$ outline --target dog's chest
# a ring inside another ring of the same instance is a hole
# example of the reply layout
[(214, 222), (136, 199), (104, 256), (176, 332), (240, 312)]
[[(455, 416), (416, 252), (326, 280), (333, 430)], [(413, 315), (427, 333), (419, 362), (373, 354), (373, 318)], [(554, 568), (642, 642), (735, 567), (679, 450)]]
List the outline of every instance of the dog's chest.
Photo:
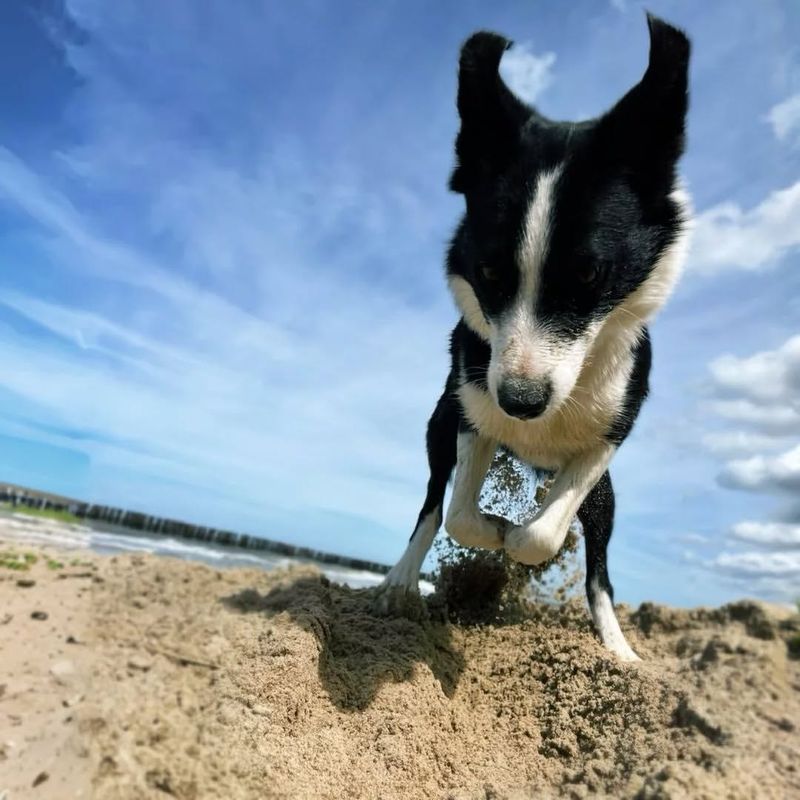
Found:
[(624, 386), (608, 385), (604, 393), (592, 394), (578, 388), (560, 410), (543, 420), (522, 421), (510, 417), (501, 411), (489, 393), (474, 384), (466, 383), (459, 388), (459, 395), (466, 417), (479, 433), (505, 446), (522, 459), (540, 468), (558, 469), (571, 458), (604, 442), (606, 433), (620, 411), (624, 395)]

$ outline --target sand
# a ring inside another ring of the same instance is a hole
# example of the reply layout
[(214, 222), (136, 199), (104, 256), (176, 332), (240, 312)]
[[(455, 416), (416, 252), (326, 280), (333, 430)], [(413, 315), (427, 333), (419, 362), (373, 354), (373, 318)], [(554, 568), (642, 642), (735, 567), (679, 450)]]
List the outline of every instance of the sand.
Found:
[[(86, 644), (92, 617), (91, 587), (96, 568), (87, 561), (72, 565), (63, 561), (47, 563), (47, 558), (38, 550), (39, 560), (23, 573), (0, 566), (0, 799), (11, 800), (25, 797), (50, 798), (91, 797), (89, 751), (79, 730), (78, 713), (86, 695), (92, 655)], [(0, 540), (0, 552), (11, 550), (20, 553), (20, 548), (5, 547)], [(33, 548), (24, 548), (24, 552), (31, 553)]]
[[(334, 586), (309, 567), (273, 573), (245, 570), (218, 571), (202, 565), (149, 556), (79, 556), (87, 565), (69, 565), (74, 555), (49, 551), (65, 565), (51, 570), (42, 551), (26, 574), (0, 569), (0, 797), (19, 798), (546, 798), (550, 797), (711, 798), (800, 798), (800, 661), (792, 653), (800, 628), (798, 616), (754, 602), (687, 611), (648, 605), (619, 613), (626, 635), (645, 661), (631, 666), (619, 663), (598, 644), (581, 604), (533, 609), (528, 618), (504, 624), (465, 626), (446, 623), (441, 608), (416, 606), (408, 616), (381, 618), (372, 613), (373, 593)], [(48, 613), (46, 621), (30, 618), (34, 610)], [(33, 586), (19, 586), (19, 577), (35, 580)]]

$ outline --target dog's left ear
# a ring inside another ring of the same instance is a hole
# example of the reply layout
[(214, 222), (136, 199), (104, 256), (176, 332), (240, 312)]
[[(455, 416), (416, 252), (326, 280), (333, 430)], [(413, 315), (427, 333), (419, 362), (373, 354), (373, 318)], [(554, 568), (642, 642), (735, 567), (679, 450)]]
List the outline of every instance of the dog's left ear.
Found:
[(462, 125), (456, 140), (457, 164), (450, 181), (450, 189), (464, 194), (494, 178), (511, 159), (519, 141), (521, 127), (533, 111), (515, 96), (500, 77), (499, 66), (503, 54), (513, 43), (499, 34), (484, 31), (473, 34), (462, 47), (460, 55), (457, 106)]
[(690, 52), (690, 41), (683, 32), (649, 13), (647, 19), (650, 37), (649, 63), (644, 76), (599, 122), (598, 131), (609, 147), (638, 170), (659, 164), (666, 166), (672, 171), (684, 148), (685, 122), (688, 106), (688, 71)]

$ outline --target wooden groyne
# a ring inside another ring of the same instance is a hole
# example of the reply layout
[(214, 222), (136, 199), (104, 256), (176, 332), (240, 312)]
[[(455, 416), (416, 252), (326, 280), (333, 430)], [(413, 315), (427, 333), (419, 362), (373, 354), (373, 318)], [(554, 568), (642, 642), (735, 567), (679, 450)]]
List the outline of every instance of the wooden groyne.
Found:
[(390, 569), (387, 565), (366, 560), (348, 557), (247, 534), (192, 524), (173, 519), (153, 516), (140, 512), (86, 502), (10, 484), (0, 485), (0, 501), (16, 507), (67, 512), (81, 519), (105, 523), (137, 531), (142, 531), (153, 534), (214, 543), (251, 550), (258, 550), (289, 557), (314, 560), (318, 562), (384, 574)]

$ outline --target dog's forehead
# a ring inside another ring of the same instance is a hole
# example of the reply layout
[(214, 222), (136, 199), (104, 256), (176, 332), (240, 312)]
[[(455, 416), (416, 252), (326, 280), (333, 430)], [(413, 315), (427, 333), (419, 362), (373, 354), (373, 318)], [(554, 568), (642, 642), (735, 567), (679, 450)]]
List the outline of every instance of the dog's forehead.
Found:
[[(594, 202), (602, 197), (603, 183), (607, 184), (610, 173), (602, 154), (591, 147), (591, 126), (585, 123), (553, 123), (543, 130), (541, 126), (534, 131), (522, 137), (519, 148), (496, 184), (496, 208), (500, 217), (517, 214), (516, 222), (522, 222), (519, 218), (527, 216), (531, 207), (536, 201), (536, 194), (543, 177), (558, 172), (559, 180), (550, 186), (556, 205), (560, 205), (564, 200), (573, 201), (571, 195), (577, 190), (585, 202)], [(601, 170), (609, 174), (601, 176)]]
[(516, 176), (509, 191), (517, 191), (520, 202), (516, 205), (520, 243), (540, 229), (548, 236), (549, 244), (601, 257), (639, 223), (641, 216), (640, 199), (632, 187), (625, 170), (606, 157), (585, 134), (579, 137), (562, 137), (557, 146), (551, 146), (546, 158), (541, 158), (541, 149), (532, 148), (532, 152), (522, 157), (516, 167)]
[[(517, 274), (516, 291), (545, 289), (540, 280), (521, 280), (535, 273), (556, 270), (569, 272), (585, 261), (616, 262), (628, 260), (642, 220), (642, 205), (623, 164), (619, 164), (594, 137), (594, 125), (587, 123), (552, 123), (542, 132), (541, 122), (535, 135), (523, 136), (522, 146), (478, 206), (473, 219), (479, 247), (485, 260)], [(552, 288), (553, 281), (545, 281)]]
[(537, 281), (536, 276), (548, 254), (553, 220), (556, 213), (556, 205), (558, 194), (558, 186), (564, 167), (563, 163), (556, 163), (549, 168), (540, 170), (536, 175), (532, 186), (528, 193), (528, 199), (521, 224), (515, 261), (522, 278), (520, 285), (521, 291), (532, 292)]

